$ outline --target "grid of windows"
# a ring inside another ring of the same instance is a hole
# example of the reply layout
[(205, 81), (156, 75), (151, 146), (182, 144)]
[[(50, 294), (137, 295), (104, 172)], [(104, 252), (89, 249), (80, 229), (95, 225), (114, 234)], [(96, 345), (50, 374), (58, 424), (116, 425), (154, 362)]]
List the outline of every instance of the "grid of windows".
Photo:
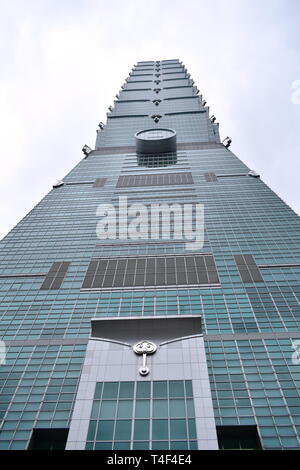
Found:
[(166, 449), (197, 449), (195, 415), (193, 399), (192, 381), (175, 381), (105, 382), (96, 384), (93, 407), (91, 414), (86, 446), (87, 450), (98, 449)]
[(299, 391), (300, 377), (299, 365), (292, 363), (292, 354), (294, 350), (292, 346), (293, 339), (278, 339), (223, 341), (206, 341), (206, 349), (217, 425), (257, 425), (265, 449), (299, 449), (300, 413), (300, 395)]
[[(121, 188), (119, 192), (125, 192), (137, 197), (164, 198), (170, 195), (170, 202), (195, 194), (194, 200), (205, 205), (205, 242), (202, 253), (212, 253), (218, 270), (220, 285), (178, 286), (129, 287), (94, 290), (81, 290), (91, 258), (115, 258), (161, 257), (186, 255), (184, 243), (136, 243), (108, 240), (107, 245), (96, 237), (96, 208), (103, 200), (113, 202), (118, 178), (122, 172), (155, 174), (159, 171), (149, 158), (149, 167), (139, 167), (134, 147), (134, 132), (154, 126), (150, 117), (110, 119), (104, 129), (98, 132), (97, 150), (79, 162), (63, 180), (66, 184), (58, 190), (49, 192), (35, 208), (1, 241), (0, 258), (0, 333), (3, 340), (24, 342), (24, 346), (11, 345), (14, 361), (1, 365), (1, 384), (5, 382), (0, 409), (5, 421), (0, 436), (2, 448), (25, 448), (28, 436), (37, 422), (29, 417), (31, 402), (38, 394), (39, 405), (51, 406), (35, 387), (72, 386), (74, 392), (78, 378), (71, 376), (64, 379), (66, 371), (80, 375), (80, 371), (56, 370), (52, 347), (65, 347), (64, 341), (86, 341), (90, 333), (91, 317), (151, 315), (179, 315), (202, 314), (203, 331), (209, 335), (242, 334), (275, 336), (274, 345), (262, 339), (245, 344), (251, 350), (232, 350), (230, 342), (222, 342), (222, 355), (216, 343), (208, 350), (211, 360), (211, 381), (216, 397), (215, 410), (219, 425), (257, 425), (265, 448), (297, 448), (299, 429), (297, 366), (291, 367), (290, 355), (293, 351), (286, 339), (276, 340), (277, 335), (297, 335), (300, 327), (300, 218), (259, 179), (246, 177), (250, 169), (220, 143), (216, 125), (210, 123), (208, 113), (162, 116), (161, 123), (177, 131), (177, 167), (160, 171), (190, 171), (194, 184), (185, 186), (148, 186)], [(176, 97), (180, 103), (180, 111), (188, 111), (197, 100), (195, 86), (180, 86), (176, 85), (167, 89), (153, 83), (146, 89), (119, 92), (119, 100), (145, 99), (159, 114), (163, 104), (166, 113), (176, 111)], [(52, 262), (62, 263), (61, 259), (71, 261), (60, 288), (41, 289), (43, 278)], [(32, 370), (23, 385), (22, 380), (30, 341), (61, 342), (43, 350), (42, 356), (33, 357)], [(255, 267), (244, 260), (239, 267), (250, 275), (244, 282), (233, 255), (252, 253), (263, 281), (248, 282)], [(252, 398), (268, 400), (267, 411), (249, 396), (244, 396), (245, 376), (241, 379), (240, 369), (251, 378), (250, 367), (254, 367), (255, 381), (248, 380), (259, 395)], [(68, 421), (54, 414), (41, 417), (41, 426), (68, 426)], [(250, 404), (232, 407), (219, 400), (233, 397), (225, 395), (230, 390), (237, 399), (249, 398)], [(99, 192), (92, 186), (97, 175), (110, 175), (105, 184)], [(216, 173), (219, 184), (207, 184), (203, 175), (207, 172)], [(274, 411), (269, 398), (284, 398), (286, 406), (279, 403)], [(51, 403), (57, 403), (54, 413), (65, 411), (57, 409), (61, 399), (51, 391)], [(287, 378), (278, 380), (279, 367), (285, 367)], [(154, 74), (156, 65), (154, 61), (145, 67)], [(165, 100), (158, 107), (151, 102), (156, 99)], [(277, 381), (267, 379), (260, 367)], [(22, 415), (4, 415), (11, 410)], [(227, 374), (220, 373), (226, 362)], [(52, 378), (52, 371), (63, 375)], [(20, 385), (20, 396), (13, 390)], [(184, 101), (191, 103), (184, 110)], [(126, 102), (121, 106), (126, 113)], [(262, 344), (268, 348), (259, 351)], [(158, 95), (153, 89), (160, 87)], [(269, 396), (276, 392), (281, 396)], [(28, 405), (29, 409), (17, 409)], [(73, 355), (69, 350), (63, 354)]]
[(0, 449), (26, 449), (32, 432), (32, 428), (57, 428), (64, 429), (69, 427), (73, 407), (85, 354), (86, 344), (72, 344), (65, 345), (8, 346), (7, 351), (6, 363), (1, 365), (0, 372), (0, 419), (3, 418), (0, 434)]

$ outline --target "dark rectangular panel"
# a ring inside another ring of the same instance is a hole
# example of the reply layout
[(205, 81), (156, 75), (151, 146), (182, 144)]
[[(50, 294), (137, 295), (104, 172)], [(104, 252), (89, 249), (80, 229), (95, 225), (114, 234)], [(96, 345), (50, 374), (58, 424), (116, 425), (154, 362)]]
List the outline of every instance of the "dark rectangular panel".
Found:
[(197, 270), (198, 280), (199, 284), (205, 284), (209, 283), (206, 265), (204, 260), (204, 256), (198, 255), (196, 255), (195, 258), (196, 272)]
[(204, 260), (206, 267), (206, 273), (208, 278), (208, 282), (212, 284), (217, 283), (219, 283), (219, 279), (218, 274), (213, 256), (211, 255), (206, 255), (208, 256), (204, 256)]
[(62, 277), (55, 277), (51, 285), (50, 289), (59, 289), (62, 283), (64, 278)]
[(145, 285), (147, 286), (151, 286), (155, 285), (155, 258), (149, 257), (151, 258), (147, 258), (146, 267)]
[(175, 256), (176, 267), (177, 283), (179, 285), (183, 284), (187, 284), (186, 271), (185, 263), (184, 261), (184, 257)]
[(68, 262), (54, 262), (45, 278), (45, 279), (40, 289), (43, 290), (53, 289), (57, 289), (60, 288), (68, 269), (70, 263)]
[(116, 271), (117, 264), (117, 260), (115, 259), (110, 259), (108, 262), (104, 276), (103, 285), (103, 287), (113, 287), (114, 285), (114, 279)]
[(247, 283), (258, 282), (264, 282), (263, 278), (257, 265), (252, 255), (250, 254), (243, 255), (234, 255), (234, 258), (243, 282), (249, 282)]
[(252, 278), (253, 282), (264, 282), (263, 278), (258, 267), (256, 266), (249, 265), (248, 267), (250, 272), (250, 274)]
[(103, 187), (105, 184), (107, 179), (105, 178), (97, 178), (94, 183), (93, 186), (94, 187)]
[[(98, 289), (105, 288), (153, 286), (166, 286), (207, 284), (207, 285), (219, 283), (218, 275), (212, 255), (190, 255), (186, 256), (180, 255), (175, 256), (166, 255), (162, 256), (117, 258), (100, 258), (96, 260), (92, 260), (83, 284), (83, 288), (94, 288)], [(97, 263), (96, 269), (95, 262)]]
[(186, 172), (184, 173), (165, 173), (159, 174), (137, 175), (123, 175), (119, 177), (117, 182), (116, 187), (127, 187), (150, 186), (177, 185), (193, 184), (193, 178), (191, 172)]
[(175, 258), (173, 257), (166, 257), (166, 281), (167, 285), (176, 285), (176, 273)]
[(117, 262), (115, 278), (114, 279), (114, 287), (122, 287), (124, 282), (125, 273), (127, 262), (127, 260), (125, 259), (119, 259)]
[(88, 287), (92, 285), (96, 272), (99, 262), (99, 260), (95, 260), (91, 261), (89, 266), (83, 283), (83, 287)]
[(195, 260), (194, 256), (190, 256), (185, 258), (186, 268), (187, 278), (188, 284), (198, 284), (198, 278), (195, 264)]
[(146, 258), (138, 258), (137, 260), (136, 269), (135, 286), (144, 286), (145, 274), (146, 262)]
[(204, 173), (205, 180), (208, 182), (217, 182), (218, 180), (218, 179), (215, 173), (213, 172), (206, 172), (208, 173)]

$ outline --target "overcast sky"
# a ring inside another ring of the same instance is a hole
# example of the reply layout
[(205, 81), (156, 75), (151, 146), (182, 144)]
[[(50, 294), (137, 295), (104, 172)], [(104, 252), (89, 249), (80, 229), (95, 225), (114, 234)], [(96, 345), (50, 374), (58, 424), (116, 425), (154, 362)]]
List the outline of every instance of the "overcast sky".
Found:
[(219, 123), (222, 139), (228, 135), (233, 139), (231, 150), (252, 169), (258, 171), (265, 182), (298, 213), (300, 213), (300, 125), (300, 0), (294, 0), (122, 0), (0, 0), (0, 136), (1, 140), (0, 193), (0, 239), (51, 189), (53, 183), (64, 176), (82, 157), (81, 149), (84, 143), (94, 147), (98, 121), (106, 121), (106, 111), (136, 61), (178, 58), (184, 62)]

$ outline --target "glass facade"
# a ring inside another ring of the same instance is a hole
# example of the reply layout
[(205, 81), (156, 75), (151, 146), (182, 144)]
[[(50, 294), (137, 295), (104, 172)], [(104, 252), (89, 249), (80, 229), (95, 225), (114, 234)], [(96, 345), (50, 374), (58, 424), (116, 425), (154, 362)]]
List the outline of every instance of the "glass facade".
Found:
[(97, 449), (174, 449), (197, 449), (195, 419), (192, 385), (192, 381), (162, 381), (144, 382), (138, 381), (136, 382), (113, 382), (97, 383), (95, 391), (94, 400), (87, 438), (86, 449), (92, 450)]
[[(0, 368), (0, 449), (27, 449), (34, 429), (70, 429), (85, 363), (92, 319), (170, 316), (182, 317), (201, 315), (202, 330), (216, 427), (237, 426), (255, 426), (263, 449), (299, 449), (300, 403), (300, 362), (297, 355), (300, 320), (300, 219), (260, 178), (249, 175), (249, 168), (220, 142), (218, 124), (210, 119), (209, 110), (180, 60), (138, 62), (122, 87), (104, 126), (98, 130), (95, 149), (78, 163), (65, 177), (61, 186), (53, 188), (0, 243), (0, 337), (7, 351)], [(200, 392), (192, 394), (196, 383), (191, 369), (205, 367), (194, 361), (190, 354), (190, 374), (176, 379), (156, 380), (150, 374), (148, 382), (139, 376), (113, 380), (97, 380), (91, 393), (93, 404), (84, 445), (86, 449), (186, 449), (201, 448), (201, 407), (193, 406)], [(200, 250), (188, 251), (184, 240), (99, 238), (97, 231), (99, 204), (117, 204), (120, 196), (127, 196), (129, 204), (204, 204), (204, 243)], [(135, 150), (135, 133), (155, 127), (177, 131), (177, 154), (138, 155)], [(196, 259), (213, 259), (205, 268), (196, 265)], [(155, 362), (161, 352), (156, 352), (152, 358), (156, 373), (160, 367)], [(166, 391), (164, 396), (155, 396), (158, 384)], [(181, 388), (181, 395), (173, 396), (173, 387)], [(172, 363), (172, 353), (167, 352), (168, 365)]]

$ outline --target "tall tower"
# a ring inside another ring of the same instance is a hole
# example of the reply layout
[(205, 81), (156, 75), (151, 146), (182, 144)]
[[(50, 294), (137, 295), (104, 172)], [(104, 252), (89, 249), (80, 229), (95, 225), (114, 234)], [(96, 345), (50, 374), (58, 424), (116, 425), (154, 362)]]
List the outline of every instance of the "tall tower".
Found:
[(177, 60), (137, 62), (108, 112), (106, 125), (100, 122), (94, 151), (84, 146), (84, 157), (0, 243), (0, 280), (1, 341), (0, 389), (0, 449), (205, 449), (232, 448), (299, 449), (300, 403), (299, 391), (300, 377), (300, 288), (299, 217), (264, 184), (256, 172), (246, 167), (229, 149), (230, 139), (220, 144), (218, 125), (182, 62)]

